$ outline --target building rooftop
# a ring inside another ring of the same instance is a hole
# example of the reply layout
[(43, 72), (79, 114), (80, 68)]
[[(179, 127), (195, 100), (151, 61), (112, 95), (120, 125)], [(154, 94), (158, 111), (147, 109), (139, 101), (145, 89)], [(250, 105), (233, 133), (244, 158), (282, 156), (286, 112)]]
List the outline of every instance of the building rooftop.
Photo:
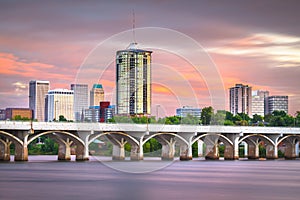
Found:
[(103, 84), (93, 84), (93, 88), (103, 88), (102, 85)]

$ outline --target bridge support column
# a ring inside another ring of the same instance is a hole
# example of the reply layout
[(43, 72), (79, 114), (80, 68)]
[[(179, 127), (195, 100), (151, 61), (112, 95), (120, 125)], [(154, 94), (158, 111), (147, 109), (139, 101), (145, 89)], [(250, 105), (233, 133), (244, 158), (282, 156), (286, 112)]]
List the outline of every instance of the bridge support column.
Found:
[[(234, 149), (232, 145), (228, 144), (225, 145), (224, 155), (224, 159), (227, 160), (232, 160), (236, 159), (235, 155), (234, 154)], [(238, 157), (237, 158), (238, 160)]]
[(166, 143), (162, 144), (162, 152), (161, 159), (164, 160), (172, 160), (174, 159), (175, 149), (175, 145), (176, 141), (172, 138), (170, 138), (170, 141), (165, 140), (165, 142)]
[(140, 145), (132, 144), (131, 147), (130, 159), (133, 160), (143, 160), (143, 147)]
[(28, 155), (27, 140), (29, 135), (28, 131), (17, 131), (16, 134), (22, 141), (23, 139), (23, 144), (17, 143), (16, 141), (15, 146), (15, 155), (14, 160), (17, 161), (28, 161)]
[(192, 160), (192, 145), (182, 144), (180, 146), (180, 160)]
[(58, 153), (58, 160), (64, 161), (68, 161), (71, 160), (71, 146), (73, 142), (72, 140), (71, 142), (69, 138), (67, 138), (65, 142), (63, 139), (59, 138), (59, 143), (58, 141), (59, 146)]
[(125, 150), (124, 145), (121, 146), (117, 145), (113, 145), (112, 159), (115, 160), (124, 160), (125, 158)]
[(248, 143), (248, 159), (259, 159), (259, 145), (258, 141), (254, 142), (255, 141), (252, 141)]
[(206, 154), (205, 159), (210, 160), (219, 160), (219, 148), (218, 144), (206, 144)]
[(198, 157), (203, 157), (204, 153), (203, 152), (203, 146), (204, 142), (201, 140), (199, 140), (197, 141), (198, 145)]
[(15, 154), (14, 161), (28, 161), (28, 150), (27, 145), (23, 145), (25, 146), (15, 143)]
[(0, 161), (10, 161), (10, 146), (12, 142), (7, 139), (5, 140), (7, 141), (5, 141), (1, 139), (0, 140)]
[(93, 131), (79, 131), (81, 132), (77, 132), (80, 138), (84, 141), (84, 146), (82, 143), (76, 142), (76, 161), (85, 161), (89, 160), (89, 137), (92, 133), (93, 135)]
[(205, 159), (210, 160), (219, 160), (219, 146), (218, 142), (219, 136), (217, 135), (209, 135), (205, 137), (204, 141), (206, 145), (206, 154)]
[(268, 144), (266, 147), (266, 158), (269, 159), (277, 159), (278, 157), (278, 150), (276, 144), (275, 146), (273, 145)]
[(296, 157), (296, 146), (295, 139), (291, 138), (287, 138), (285, 144), (286, 144), (285, 153), (284, 152), (285, 159), (295, 159)]

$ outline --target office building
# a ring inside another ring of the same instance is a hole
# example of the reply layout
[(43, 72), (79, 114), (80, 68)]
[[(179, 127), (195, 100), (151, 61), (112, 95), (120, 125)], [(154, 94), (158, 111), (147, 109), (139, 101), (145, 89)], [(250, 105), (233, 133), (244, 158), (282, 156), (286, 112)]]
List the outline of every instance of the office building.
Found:
[(5, 113), (5, 119), (8, 119), (12, 120), (14, 119), (18, 116), (22, 118), (32, 119), (32, 115), (33, 113), (31, 109), (29, 108), (6, 108)]
[(113, 118), (115, 114), (115, 105), (109, 105), (105, 110), (104, 117), (105, 115), (104, 121), (107, 122), (108, 122), (108, 120)]
[(251, 112), (252, 106), (252, 88), (247, 85), (240, 84), (236, 84), (235, 87), (230, 88), (229, 91), (229, 98), (230, 106), (229, 104), (230, 110), (230, 112), (234, 115), (238, 114), (239, 113), (244, 113), (250, 116), (252, 116), (252, 110)]
[(190, 115), (194, 117), (200, 118), (201, 116), (201, 109), (199, 108), (194, 108), (190, 106), (184, 106), (181, 108), (177, 108), (176, 111), (176, 116), (183, 117), (187, 117), (185, 116)]
[(288, 96), (269, 96), (267, 99), (267, 114), (272, 114), (272, 112), (276, 110), (279, 111), (286, 111), (284, 112), (288, 113)]
[(116, 110), (117, 114), (126, 115), (138, 115), (151, 114), (151, 51), (141, 50), (143, 49), (137, 49), (136, 43), (132, 43), (127, 49), (123, 50), (117, 51), (116, 56), (116, 105)]
[(5, 116), (6, 114), (5, 109), (0, 109), (0, 120), (6, 120)]
[(45, 121), (45, 114), (46, 116), (45, 109), (45, 97), (48, 92), (48, 91), (50, 88), (50, 82), (48, 81), (43, 81), (33, 80), (29, 82), (29, 107), (32, 111), (33, 109), (33, 118), (39, 121)]
[(54, 90), (49, 90), (48, 95), (47, 93), (46, 98), (47, 104), (46, 102), (47, 110), (47, 116), (46, 120), (48, 121), (59, 120), (59, 116), (62, 115), (68, 120), (70, 120), (74, 121), (74, 113), (73, 109), (74, 103), (74, 92), (73, 90), (63, 89), (56, 89)]
[(99, 122), (106, 122), (105, 117), (106, 113), (106, 109), (110, 106), (110, 102), (108, 101), (104, 101), (100, 102), (100, 109), (99, 118)]
[(100, 102), (103, 101), (104, 101), (104, 90), (101, 84), (94, 84), (93, 87), (90, 92), (90, 106), (99, 106)]
[(74, 113), (75, 121), (81, 121), (83, 120), (82, 117), (84, 110), (88, 108), (88, 85), (86, 84), (71, 84), (71, 90), (75, 91), (74, 92)]
[(263, 91), (257, 90), (252, 92), (252, 115), (256, 115), (255, 114), (262, 116), (266, 113), (267, 105), (266, 100), (267, 102), (267, 97), (269, 96), (269, 92), (267, 91)]
[(85, 109), (84, 114), (84, 121), (87, 122), (99, 122), (100, 120), (99, 116), (100, 116), (99, 112), (100, 110), (100, 106), (91, 106), (87, 109)]

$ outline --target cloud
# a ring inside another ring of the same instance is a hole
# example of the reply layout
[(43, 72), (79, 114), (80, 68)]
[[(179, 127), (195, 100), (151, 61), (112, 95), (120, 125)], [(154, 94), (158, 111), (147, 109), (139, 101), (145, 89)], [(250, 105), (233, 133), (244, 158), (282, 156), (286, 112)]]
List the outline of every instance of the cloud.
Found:
[(232, 41), (222, 46), (208, 49), (208, 51), (213, 53), (227, 55), (249, 57), (263, 57), (272, 61), (272, 67), (300, 67), (300, 37), (279, 34), (269, 33), (256, 33), (244, 38)]

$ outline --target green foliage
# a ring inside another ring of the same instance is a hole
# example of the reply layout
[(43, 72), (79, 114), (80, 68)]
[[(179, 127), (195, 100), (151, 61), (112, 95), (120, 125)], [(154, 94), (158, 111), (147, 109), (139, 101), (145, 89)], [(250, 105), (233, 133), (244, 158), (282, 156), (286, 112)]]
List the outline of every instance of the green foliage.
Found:
[(181, 120), (181, 122), (179, 123), (184, 124), (188, 124), (199, 125), (200, 121), (201, 120), (197, 117), (191, 116), (193, 115), (188, 114), (186, 117), (182, 117)]
[(31, 119), (27, 117), (21, 117), (21, 115), (16, 115), (13, 119), (13, 120), (20, 121), (30, 121)]
[(211, 121), (213, 114), (213, 109), (210, 105), (209, 107), (206, 107), (202, 109), (201, 114), (201, 120), (203, 125), (208, 125), (212, 122)]
[(252, 120), (251, 119), (252, 123), (258, 123), (263, 121), (263, 117), (260, 115), (254, 114)]
[(192, 157), (198, 157), (198, 142), (197, 141), (193, 143), (192, 146)]
[(62, 115), (60, 115), (59, 118), (59, 122), (64, 122), (69, 121)]
[[(33, 141), (33, 142), (28, 145), (28, 153), (31, 155), (57, 155), (58, 153), (58, 144), (53, 141), (52, 139), (45, 136), (41, 136), (39, 140), (37, 139)], [(39, 141), (40, 143), (37, 142)]]
[(216, 125), (224, 125), (226, 117), (226, 111), (222, 110), (218, 110), (217, 113), (213, 114), (212, 116), (211, 123), (209, 124)]
[(259, 145), (259, 157), (262, 158), (266, 158), (266, 150), (264, 146), (263, 145)]
[(219, 155), (220, 157), (224, 157), (225, 147), (225, 145), (219, 145)]

